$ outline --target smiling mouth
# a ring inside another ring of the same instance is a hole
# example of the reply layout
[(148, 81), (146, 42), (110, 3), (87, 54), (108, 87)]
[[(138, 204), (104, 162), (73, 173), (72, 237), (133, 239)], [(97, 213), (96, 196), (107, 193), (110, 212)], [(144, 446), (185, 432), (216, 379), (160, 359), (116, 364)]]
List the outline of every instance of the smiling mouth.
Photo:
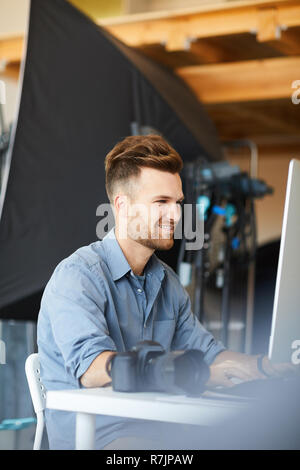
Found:
[(170, 232), (174, 232), (174, 227), (169, 225), (161, 224), (157, 225), (164, 231), (172, 233)]

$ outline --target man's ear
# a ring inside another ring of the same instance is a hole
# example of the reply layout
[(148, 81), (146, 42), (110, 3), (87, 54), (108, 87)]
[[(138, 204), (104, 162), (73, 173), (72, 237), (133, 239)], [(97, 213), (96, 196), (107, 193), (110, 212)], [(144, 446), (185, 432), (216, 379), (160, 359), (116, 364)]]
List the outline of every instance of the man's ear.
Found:
[(128, 196), (124, 194), (119, 194), (115, 196), (114, 202), (115, 212), (117, 213), (119, 217), (123, 218), (127, 218), (128, 214)]

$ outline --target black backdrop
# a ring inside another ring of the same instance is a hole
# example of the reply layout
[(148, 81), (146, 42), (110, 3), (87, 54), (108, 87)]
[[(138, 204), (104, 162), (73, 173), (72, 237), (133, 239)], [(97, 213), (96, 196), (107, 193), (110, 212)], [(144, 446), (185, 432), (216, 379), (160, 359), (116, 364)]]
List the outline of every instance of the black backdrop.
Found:
[[(0, 225), (0, 318), (36, 320), (41, 294), (56, 265), (79, 247), (90, 243), (96, 239), (96, 207), (108, 200), (105, 192), (104, 157), (117, 141), (132, 133), (132, 122), (140, 126), (148, 126), (163, 135), (187, 161), (201, 155), (217, 161), (222, 155), (215, 129), (200, 104), (182, 81), (171, 72), (115, 39), (65, 0), (32, 0), (31, 5), (28, 41), (20, 105), (15, 136), (10, 145), (12, 160)], [(157, 254), (175, 269), (179, 240), (171, 251)]]

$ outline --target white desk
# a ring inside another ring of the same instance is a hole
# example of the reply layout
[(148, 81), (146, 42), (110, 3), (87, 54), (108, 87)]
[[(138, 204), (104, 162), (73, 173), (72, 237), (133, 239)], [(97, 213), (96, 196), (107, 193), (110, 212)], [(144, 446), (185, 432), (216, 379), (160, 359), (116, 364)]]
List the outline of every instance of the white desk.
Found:
[(109, 388), (95, 388), (91, 389), (84, 389), (53, 391), (47, 391), (46, 407), (52, 409), (76, 412), (76, 449), (93, 449), (95, 440), (95, 415), (99, 414), (147, 420), (155, 420), (173, 423), (192, 424), (207, 426), (220, 424), (225, 420), (234, 416), (247, 406), (246, 402), (235, 401), (206, 398), (193, 398), (181, 396), (153, 393), (126, 393), (116, 392)]

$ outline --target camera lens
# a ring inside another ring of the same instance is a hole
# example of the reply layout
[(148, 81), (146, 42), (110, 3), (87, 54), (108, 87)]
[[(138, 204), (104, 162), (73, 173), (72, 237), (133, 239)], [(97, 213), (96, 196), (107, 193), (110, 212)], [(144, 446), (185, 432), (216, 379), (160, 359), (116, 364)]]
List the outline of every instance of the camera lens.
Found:
[(204, 356), (202, 352), (198, 350), (188, 350), (183, 353), (175, 358), (175, 379), (174, 381), (175, 385), (182, 389), (190, 395), (200, 395), (204, 391), (206, 382), (209, 378), (210, 373), (208, 365), (205, 362), (203, 358)]
[(203, 359), (203, 352), (196, 350), (190, 350), (186, 351), (175, 351), (160, 355), (148, 361), (145, 373), (145, 382), (152, 390), (161, 391), (172, 393), (180, 393), (184, 392), (190, 395), (199, 395), (203, 392), (206, 383), (209, 377), (209, 368)]

